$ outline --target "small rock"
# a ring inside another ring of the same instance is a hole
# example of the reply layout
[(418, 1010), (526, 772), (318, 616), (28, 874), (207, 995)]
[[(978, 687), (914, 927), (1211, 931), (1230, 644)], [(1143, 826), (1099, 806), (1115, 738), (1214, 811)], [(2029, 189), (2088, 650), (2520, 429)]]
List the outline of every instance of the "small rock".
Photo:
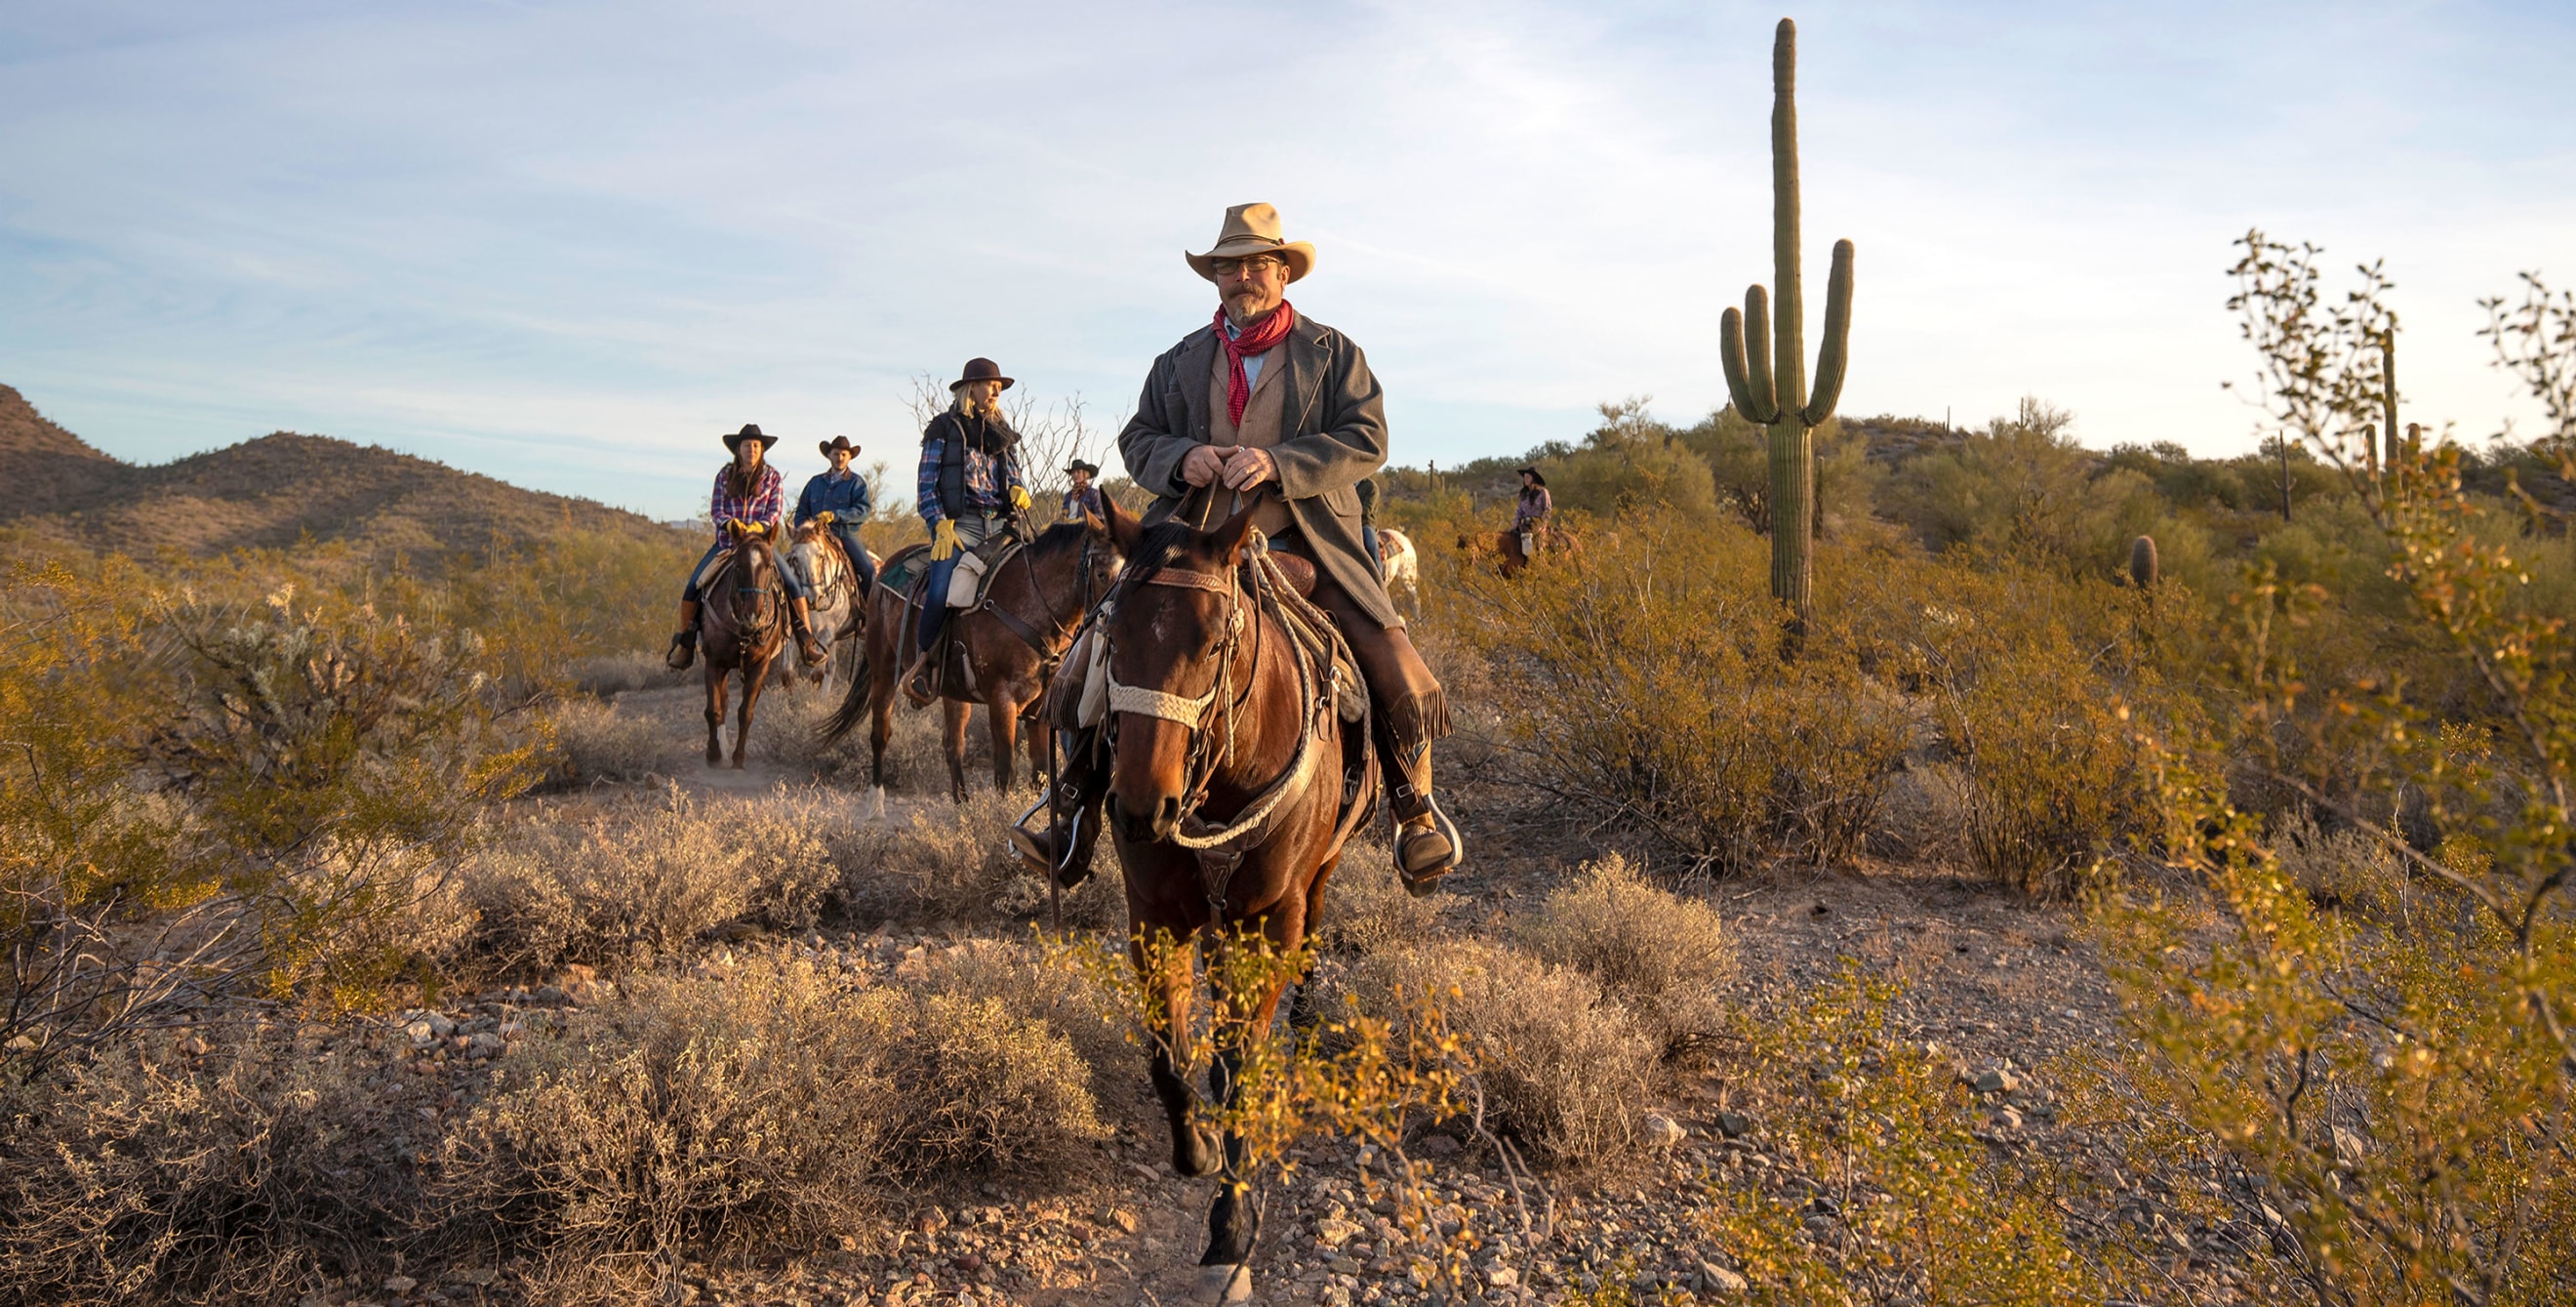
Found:
[(471, 1056), (478, 1058), (488, 1058), (502, 1053), (507, 1048), (507, 1041), (497, 1033), (486, 1031), (475, 1034), (471, 1038), (468, 1051)]
[(1114, 1209), (1109, 1214), (1109, 1221), (1123, 1232), (1132, 1235), (1138, 1230), (1140, 1223), (1138, 1216), (1134, 1212), (1124, 1209)]
[(2018, 1130), (2022, 1128), (2024, 1121), (2022, 1114), (2010, 1105), (2001, 1108), (1994, 1114), (1993, 1125), (1999, 1130)]
[(976, 1254), (970, 1252), (961, 1254), (953, 1259), (952, 1264), (959, 1270), (970, 1274), (983, 1270), (985, 1264), (982, 1258)]
[(1435, 1132), (1427, 1134), (1418, 1141), (1412, 1151), (1417, 1155), (1428, 1158), (1443, 1158), (1456, 1155), (1461, 1149), (1459, 1142), (1450, 1135)]
[(444, 1277), (448, 1282), (478, 1287), (488, 1287), (495, 1283), (498, 1271), (488, 1266), (450, 1269)]
[(1730, 1295), (1745, 1293), (1750, 1286), (1743, 1276), (1734, 1271), (1711, 1262), (1700, 1263), (1699, 1272), (1702, 1287), (1707, 1292)]
[(1715, 1115), (1714, 1121), (1721, 1134), (1728, 1139), (1741, 1138), (1750, 1131), (1751, 1123), (1743, 1114), (1727, 1111), (1721, 1111)]
[(404, 1033), (415, 1046), (425, 1046), (435, 1041), (438, 1037), (432, 1024), (426, 1019), (411, 1021), (404, 1028)]
[(555, 985), (549, 984), (540, 987), (534, 994), (535, 1003), (552, 1006), (562, 1006), (572, 1002), (572, 998), (566, 990)]
[(1347, 1220), (1328, 1217), (1317, 1222), (1315, 1227), (1318, 1240), (1327, 1247), (1337, 1248), (1362, 1232), (1360, 1226)]
[(1517, 1269), (1506, 1265), (1496, 1265), (1489, 1268), (1486, 1273), (1487, 1282), (1494, 1288), (1512, 1288), (1520, 1282)]
[(417, 1287), (417, 1281), (409, 1276), (397, 1274), (387, 1278), (381, 1286), (388, 1292), (395, 1294), (407, 1294)]
[(1668, 1150), (1677, 1146), (1687, 1137), (1687, 1132), (1679, 1123), (1659, 1112), (1647, 1112), (1641, 1124), (1641, 1133), (1647, 1146), (1656, 1150)]
[(1980, 1093), (2008, 1093), (2020, 1088), (2021, 1079), (2007, 1067), (1993, 1067), (1979, 1073), (1974, 1082), (1974, 1089)]
[(2342, 1125), (2335, 1125), (2331, 1131), (2332, 1146), (2338, 1163), (2347, 1169), (2356, 1167), (2368, 1151), (2366, 1141), (2355, 1132)]

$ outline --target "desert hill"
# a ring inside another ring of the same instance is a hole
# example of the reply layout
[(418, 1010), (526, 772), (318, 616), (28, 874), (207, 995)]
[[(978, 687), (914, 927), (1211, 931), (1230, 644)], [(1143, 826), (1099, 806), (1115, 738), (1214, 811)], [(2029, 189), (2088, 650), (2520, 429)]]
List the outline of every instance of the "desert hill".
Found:
[(515, 546), (574, 527), (632, 536), (660, 536), (671, 529), (639, 515), (589, 501), (528, 490), (426, 459), (332, 438), (281, 432), (160, 465), (135, 465), (112, 458), (41, 415), (18, 391), (0, 384), (0, 528), (141, 556), (167, 548), (202, 555), (315, 541), (351, 540), (369, 550), (426, 556), (485, 549), (497, 541)]

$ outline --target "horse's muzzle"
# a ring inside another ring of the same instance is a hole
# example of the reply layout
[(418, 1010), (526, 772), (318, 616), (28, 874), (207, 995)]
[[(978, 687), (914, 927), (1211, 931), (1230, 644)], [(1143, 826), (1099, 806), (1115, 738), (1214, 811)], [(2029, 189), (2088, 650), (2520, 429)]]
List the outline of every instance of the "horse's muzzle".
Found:
[(1129, 844), (1146, 844), (1166, 841), (1177, 831), (1182, 803), (1178, 796), (1161, 796), (1150, 813), (1133, 813), (1113, 794), (1108, 801), (1109, 817), (1122, 839)]

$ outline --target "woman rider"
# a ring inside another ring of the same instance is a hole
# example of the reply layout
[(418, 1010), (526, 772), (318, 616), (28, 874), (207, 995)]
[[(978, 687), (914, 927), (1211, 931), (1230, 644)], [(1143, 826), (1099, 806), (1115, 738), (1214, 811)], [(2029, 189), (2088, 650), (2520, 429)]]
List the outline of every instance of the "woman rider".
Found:
[(976, 548), (1012, 514), (1028, 508), (1031, 499), (1012, 452), (1019, 438), (1000, 414), (998, 395), (1014, 383), (988, 358), (969, 359), (959, 380), (952, 383), (953, 407), (934, 416), (924, 431), (916, 488), (916, 507), (933, 534), (925, 604), (919, 620), (916, 657), (901, 679), (905, 694), (917, 705), (925, 705), (938, 695), (928, 668), (929, 655), (948, 616), (946, 590), (961, 553)]
[[(763, 535), (775, 540), (780, 533), (783, 502), (781, 474), (764, 460), (767, 449), (779, 438), (763, 434), (756, 424), (746, 424), (740, 431), (721, 438), (735, 456), (715, 476), (710, 515), (718, 535), (691, 571), (682, 596), (680, 630), (674, 635), (666, 662), (675, 670), (686, 670), (694, 661), (701, 608), (700, 576), (717, 553), (729, 545), (734, 535)], [(809, 665), (820, 665), (829, 655), (811, 634), (807, 595), (791, 567), (775, 569), (789, 595), (791, 626), (802, 658)]]

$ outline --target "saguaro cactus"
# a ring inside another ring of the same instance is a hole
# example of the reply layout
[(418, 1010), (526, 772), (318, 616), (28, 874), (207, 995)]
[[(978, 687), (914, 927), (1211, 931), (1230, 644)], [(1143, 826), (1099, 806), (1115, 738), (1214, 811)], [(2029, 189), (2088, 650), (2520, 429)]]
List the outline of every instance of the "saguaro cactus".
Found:
[(1773, 66), (1775, 99), (1772, 120), (1776, 318), (1759, 283), (1748, 288), (1743, 313), (1731, 307), (1722, 314), (1721, 354), (1730, 394), (1739, 413), (1768, 429), (1773, 595), (1791, 607), (1803, 625), (1811, 610), (1815, 459), (1811, 431), (1831, 416), (1845, 376), (1854, 248), (1847, 238), (1834, 244), (1822, 343), (1811, 395), (1804, 371), (1800, 212), (1794, 87), (1796, 28), (1786, 17), (1776, 28)]

